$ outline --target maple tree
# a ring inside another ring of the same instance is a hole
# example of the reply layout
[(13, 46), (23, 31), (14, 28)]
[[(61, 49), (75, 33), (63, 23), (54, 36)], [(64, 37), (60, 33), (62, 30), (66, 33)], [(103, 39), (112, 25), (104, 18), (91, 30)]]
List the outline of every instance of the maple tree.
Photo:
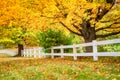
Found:
[[(56, 20), (52, 23), (56, 23), (59, 22), (62, 26), (66, 28), (71, 32), (82, 37), (85, 41), (87, 44), (87, 42), (91, 42), (92, 40), (96, 40), (98, 38), (102, 38), (107, 37), (113, 35), (119, 34), (120, 32), (120, 25), (119, 27), (120, 21), (120, 11), (119, 0), (53, 0), (55, 1), (54, 6), (53, 5), (52, 10), (50, 6), (51, 4), (48, 6), (47, 7), (45, 10), (47, 9), (47, 11), (40, 16), (45, 17), (51, 19), (52, 19)], [(90, 46), (89, 48), (88, 46), (87, 51), (91, 51), (92, 50)]]

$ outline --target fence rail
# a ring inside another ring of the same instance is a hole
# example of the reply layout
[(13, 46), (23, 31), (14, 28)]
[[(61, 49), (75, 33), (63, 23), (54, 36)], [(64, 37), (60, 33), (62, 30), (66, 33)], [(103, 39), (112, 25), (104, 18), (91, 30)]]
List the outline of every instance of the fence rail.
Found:
[[(51, 51), (50, 53), (45, 53), (43, 50), (43, 48), (36, 48), (30, 49), (26, 49), (23, 51), (23, 55), (24, 57), (28, 56), (26, 57), (30, 57), (34, 56), (36, 59), (37, 55), (38, 57), (45, 56), (43, 57), (50, 56), (52, 57), (50, 58), (54, 58), (56, 56), (61, 56), (61, 58), (64, 58), (64, 56), (71, 56), (75, 59), (73, 60), (77, 60), (77, 57), (80, 56), (92, 56), (94, 61), (97, 61), (99, 56), (120, 56), (120, 52), (98, 52), (98, 47), (97, 49), (98, 45), (102, 45), (115, 44), (120, 43), (120, 39), (113, 39), (115, 40), (111, 40), (97, 41), (95, 40), (89, 43), (78, 44), (68, 45), (55, 46), (51, 48), (50, 47)], [(87, 47), (85, 46), (92, 46), (93, 48), (93, 52), (86, 53), (82, 52), (84, 53), (79, 53), (77, 52), (77, 48), (83, 47)], [(73, 52), (71, 53), (66, 53), (65, 54), (64, 49), (68, 49), (71, 48), (73, 49)], [(60, 51), (59, 53), (56, 53), (53, 51), (57, 49), (61, 50)]]

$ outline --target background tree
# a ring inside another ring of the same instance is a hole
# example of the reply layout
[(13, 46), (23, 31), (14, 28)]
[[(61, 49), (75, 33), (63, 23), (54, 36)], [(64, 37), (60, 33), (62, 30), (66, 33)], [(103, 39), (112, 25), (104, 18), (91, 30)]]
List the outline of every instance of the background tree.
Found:
[(23, 50), (23, 45), (28, 44), (28, 42), (31, 36), (33, 37), (33, 33), (35, 33), (38, 28), (38, 25), (40, 24), (38, 24), (40, 20), (39, 19), (40, 17), (39, 16), (40, 14), (31, 7), (31, 2), (26, 0), (21, 1), (19, 0), (15, 1), (17, 0), (5, 0), (7, 1), (0, 0), (0, 23), (1, 29), (0, 27), (1, 31), (0, 29), (1, 32), (0, 33), (2, 36), (0, 38), (2, 43), (3, 41), (6, 42), (4, 38), (6, 38), (10, 40), (10, 41), (14, 41), (15, 44), (18, 44), (18, 55), (21, 55), (21, 50)]

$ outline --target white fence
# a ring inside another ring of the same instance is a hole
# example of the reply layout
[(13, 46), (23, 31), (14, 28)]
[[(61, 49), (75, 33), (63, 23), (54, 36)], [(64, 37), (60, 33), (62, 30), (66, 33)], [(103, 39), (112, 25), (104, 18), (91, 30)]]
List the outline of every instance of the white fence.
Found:
[(39, 48), (41, 47), (37, 48), (32, 48), (24, 49), (23, 52), (22, 56), (27, 57), (32, 57), (36, 58), (37, 57), (41, 58), (44, 53), (43, 52), (43, 48)]
[[(61, 56), (61, 58), (64, 58), (64, 56), (71, 56), (75, 59), (73, 60), (77, 60), (77, 57), (80, 56), (92, 56), (94, 61), (97, 61), (98, 60), (98, 56), (120, 56), (120, 52), (98, 52), (98, 48), (96, 48), (100, 45), (102, 45), (115, 44), (120, 43), (120, 39), (113, 39), (115, 40), (111, 40), (97, 41), (95, 40), (89, 43), (77, 44), (60, 46), (55, 46), (51, 48), (49, 49), (51, 49), (51, 53), (47, 53), (43, 52), (43, 49), (41, 48), (27, 49), (25, 49), (23, 55), (29, 57), (29, 56), (32, 57), (32, 56), (36, 57), (39, 56), (37, 57), (45, 56), (43, 57), (50, 56), (52, 57), (50, 58), (54, 58), (54, 56)], [(84, 53), (77, 53), (77, 48), (83, 47), (87, 47), (85, 46), (92, 46), (93, 48), (93, 52), (86, 53), (82, 52)], [(64, 49), (68, 49), (71, 48), (73, 49), (73, 52), (71, 53), (66, 53), (65, 54)], [(54, 51), (55, 49), (59, 49), (60, 51), (60, 53), (55, 53)], [(43, 54), (41, 54), (42, 51)], [(33, 55), (32, 53), (33, 51)]]

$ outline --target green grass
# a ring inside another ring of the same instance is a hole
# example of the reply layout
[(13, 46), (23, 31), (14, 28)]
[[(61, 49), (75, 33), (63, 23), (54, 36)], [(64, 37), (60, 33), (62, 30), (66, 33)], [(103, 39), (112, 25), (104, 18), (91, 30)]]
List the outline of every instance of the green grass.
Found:
[(6, 61), (0, 62), (0, 80), (120, 80), (120, 57), (112, 57), (108, 58), (99, 58), (99, 61), (96, 62), (92, 61), (92, 58), (82, 58), (76, 61), (74, 61), (68, 58), (62, 59), (58, 58), (52, 59), (29, 59), (17, 60)]

